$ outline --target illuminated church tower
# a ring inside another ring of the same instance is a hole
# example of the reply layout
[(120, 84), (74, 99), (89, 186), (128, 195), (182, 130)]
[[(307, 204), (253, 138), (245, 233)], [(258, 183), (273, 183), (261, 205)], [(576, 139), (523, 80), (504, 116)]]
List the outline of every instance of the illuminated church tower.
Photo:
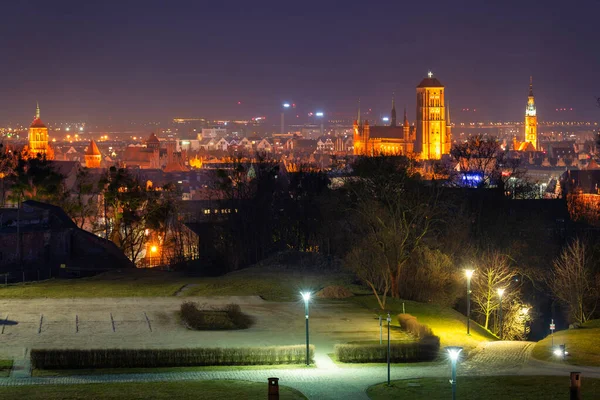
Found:
[(53, 159), (53, 152), (49, 149), (48, 138), (49, 140), (48, 129), (40, 119), (40, 111), (39, 104), (37, 104), (35, 117), (29, 128), (28, 137), (28, 152), (31, 157), (36, 157), (38, 154), (45, 155), (47, 159)]
[(534, 98), (532, 83), (532, 77), (530, 77), (530, 81), (529, 90), (528, 100), (525, 115), (525, 142), (529, 142), (535, 150), (538, 150), (537, 135), (537, 121), (536, 108)]
[(430, 71), (427, 78), (423, 79), (417, 87), (417, 118), (416, 133), (415, 152), (420, 154), (423, 160), (441, 159), (442, 155), (449, 154), (451, 145), (451, 134), (446, 121), (446, 115), (444, 87), (438, 79), (433, 77), (433, 75)]
[(85, 164), (87, 168), (101, 168), (102, 157), (100, 152), (94, 140), (92, 139), (84, 156), (85, 160)]

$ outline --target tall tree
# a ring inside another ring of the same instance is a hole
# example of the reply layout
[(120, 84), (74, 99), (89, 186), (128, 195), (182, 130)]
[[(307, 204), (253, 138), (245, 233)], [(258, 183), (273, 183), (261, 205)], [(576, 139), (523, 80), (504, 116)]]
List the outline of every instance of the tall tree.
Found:
[(354, 228), (359, 244), (362, 237), (370, 237), (380, 249), (389, 277), (391, 295), (396, 298), (401, 296), (399, 285), (402, 271), (411, 256), (427, 235), (431, 235), (439, 216), (438, 202), (439, 192), (436, 187), (426, 187), (414, 171), (412, 160), (404, 157), (381, 157), (361, 158), (354, 166), (357, 176), (348, 179), (346, 187), (350, 194), (350, 205), (348, 212), (355, 223)]
[(573, 322), (584, 323), (592, 316), (595, 310), (598, 299), (598, 289), (592, 266), (592, 260), (586, 245), (581, 239), (576, 239), (565, 246), (560, 254), (553, 264), (553, 268), (549, 280), (549, 285), (554, 295), (561, 303), (567, 307), (569, 321)]
[(495, 250), (488, 250), (479, 256), (476, 263), (476, 269), (472, 281), (472, 300), (475, 306), (475, 311), (479, 313), (483, 319), (483, 325), (486, 329), (490, 329), (490, 322), (494, 312), (498, 310), (500, 301), (498, 293), (498, 289), (505, 289), (503, 300), (507, 304), (518, 295), (518, 288), (513, 279), (518, 276), (518, 271), (512, 267), (508, 256)]

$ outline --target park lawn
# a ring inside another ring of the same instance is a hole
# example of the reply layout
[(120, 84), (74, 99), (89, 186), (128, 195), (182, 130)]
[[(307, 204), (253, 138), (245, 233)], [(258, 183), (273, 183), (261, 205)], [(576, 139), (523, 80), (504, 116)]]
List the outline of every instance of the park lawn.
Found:
[(88, 278), (68, 279), (55, 279), (34, 283), (13, 284), (6, 286), (0, 286), (0, 298), (37, 298), (42, 297), (46, 298), (95, 297), (149, 297), (172, 296), (190, 280), (178, 273), (145, 269), (132, 269), (130, 270), (112, 271)]
[[(0, 398), (7, 399), (50, 400), (77, 400), (84, 399), (123, 400), (144, 400), (148, 399), (159, 400), (209, 399), (216, 400), (243, 399), (263, 399), (267, 397), (268, 386), (265, 378), (265, 383), (260, 383), (241, 381), (231, 381), (159, 382), (129, 383), (105, 383), (66, 385), (55, 385), (9, 386), (0, 388)], [(280, 385), (280, 398), (288, 400), (307, 399), (299, 391)]]
[(198, 371), (232, 371), (255, 370), (271, 370), (294, 369), (308, 369), (316, 368), (315, 364), (308, 366), (302, 364), (294, 365), (259, 365), (237, 366), (207, 366), (185, 367), (168, 367), (146, 368), (114, 368), (92, 369), (34, 369), (31, 376), (40, 377), (63, 376), (84, 375), (128, 374), (153, 373), (191, 372)]
[(268, 301), (289, 301), (298, 300), (300, 290), (318, 290), (325, 286), (337, 284), (348, 286), (351, 280), (346, 274), (332, 274), (310, 273), (299, 275), (291, 273), (277, 273), (273, 271), (265, 271), (258, 267), (252, 267), (218, 277), (189, 277), (182, 273), (145, 269), (135, 269), (109, 272), (88, 278), (72, 279), (54, 279), (37, 283), (14, 284), (0, 287), (0, 298), (26, 298), (119, 297), (158, 297), (173, 296), (182, 288), (187, 285), (186, 289), (180, 294), (184, 297), (193, 296), (259, 296)]
[[(416, 316), (418, 321), (429, 326), (433, 331), (434, 334), (440, 337), (441, 346), (462, 346), (467, 351), (476, 347), (482, 342), (487, 341), (498, 340), (495, 336), (474, 321), (471, 321), (470, 331), (471, 335), (467, 337), (466, 330), (466, 317), (455, 310), (437, 305), (388, 298), (386, 304), (386, 309), (391, 312), (392, 320), (392, 325), (398, 325), (397, 315), (403, 312), (403, 302), (406, 313)], [(369, 295), (367, 296), (356, 296), (348, 299), (371, 310), (380, 309), (374, 296)]]
[[(563, 377), (549, 376), (504, 376), (482, 377), (466, 377), (458, 376), (457, 381), (457, 398), (473, 400), (512, 400), (516, 399), (539, 400), (555, 400), (569, 398), (570, 379), (568, 375)], [(389, 388), (385, 382), (370, 387), (366, 392), (371, 400), (399, 399), (416, 399), (439, 400), (451, 398), (451, 386), (447, 377), (445, 378), (428, 378), (392, 381), (392, 384)], [(600, 379), (587, 378), (582, 376), (582, 398), (587, 399), (600, 398)]]
[[(592, 320), (583, 324), (581, 328), (558, 331), (554, 333), (554, 343), (555, 347), (565, 343), (568, 354), (566, 362), (573, 365), (590, 366), (600, 366), (600, 346), (598, 346), (598, 340), (600, 337), (600, 320)], [(552, 336), (547, 336), (546, 338), (536, 343), (532, 353), (533, 357), (545, 361), (563, 361), (555, 356), (552, 351)]]

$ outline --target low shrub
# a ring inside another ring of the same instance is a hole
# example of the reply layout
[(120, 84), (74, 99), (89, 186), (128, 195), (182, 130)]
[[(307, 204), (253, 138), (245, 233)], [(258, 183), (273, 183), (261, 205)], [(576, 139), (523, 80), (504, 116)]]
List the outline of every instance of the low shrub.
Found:
[(430, 328), (426, 325), (418, 322), (417, 318), (409, 314), (399, 314), (397, 317), (399, 323), (402, 330), (406, 331), (414, 336), (418, 339), (423, 339), (429, 337), (435, 336)]
[(236, 304), (230, 304), (221, 308), (203, 305), (201, 306), (194, 302), (183, 302), (180, 308), (180, 316), (188, 328), (196, 330), (225, 330), (246, 329), (250, 327), (254, 322), (252, 317), (246, 314), (242, 313), (240, 306)]
[[(431, 337), (417, 342), (397, 343), (390, 345), (390, 361), (394, 363), (405, 363), (431, 361), (436, 359), (438, 355), (440, 343), (438, 337)], [(387, 361), (387, 344), (364, 344), (339, 344), (335, 346), (335, 355), (337, 360), (341, 362), (352, 363), (378, 363)]]
[[(36, 369), (88, 369), (111, 368), (146, 368), (169, 367), (233, 365), (265, 365), (288, 364), (303, 364), (306, 360), (306, 346), (302, 345), (280, 346), (240, 348), (195, 348), (173, 349), (105, 349), (83, 350), (53, 350), (33, 349), (30, 354), (32, 367)], [(310, 346), (309, 357), (314, 363), (314, 346)]]

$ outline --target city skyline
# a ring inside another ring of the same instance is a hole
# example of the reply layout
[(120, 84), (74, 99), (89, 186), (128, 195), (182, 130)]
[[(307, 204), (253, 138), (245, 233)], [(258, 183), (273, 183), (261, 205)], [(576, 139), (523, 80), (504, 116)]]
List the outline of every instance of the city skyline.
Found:
[[(114, 4), (82, 4), (69, 1), (51, 5), (35, 1), (4, 6), (9, 17), (2, 26), (0, 44), (8, 61), (0, 65), (0, 72), (7, 78), (0, 83), (0, 123), (28, 123), (33, 105), (38, 100), (51, 120), (74, 120), (121, 124), (131, 121), (168, 120), (177, 117), (249, 118), (266, 114), (275, 123), (283, 101), (294, 101), (303, 112), (322, 110), (327, 114), (353, 115), (358, 98), (375, 113), (384, 115), (389, 110), (393, 92), (399, 108), (408, 107), (409, 117), (414, 114), (414, 87), (430, 70), (447, 85), (454, 119), (459, 119), (461, 109), (478, 109), (472, 119), (491, 120), (520, 120), (525, 106), (529, 77), (533, 75), (540, 120), (595, 120), (598, 113), (594, 96), (600, 95), (600, 79), (592, 73), (600, 57), (589, 51), (593, 38), (591, 3), (564, 9), (554, 0), (543, 8), (530, 4), (496, 6), (466, 2), (464, 8), (434, 1), (424, 7), (386, 2), (368, 7), (352, 1), (343, 10), (327, 4), (306, 4), (304, 10), (284, 5), (268, 5), (202, 6), (186, 3), (167, 9), (157, 2)], [(427, 9), (436, 9), (435, 15), (427, 15)], [(555, 111), (562, 108), (574, 111)], [(425, 34), (418, 33), (425, 26)]]

